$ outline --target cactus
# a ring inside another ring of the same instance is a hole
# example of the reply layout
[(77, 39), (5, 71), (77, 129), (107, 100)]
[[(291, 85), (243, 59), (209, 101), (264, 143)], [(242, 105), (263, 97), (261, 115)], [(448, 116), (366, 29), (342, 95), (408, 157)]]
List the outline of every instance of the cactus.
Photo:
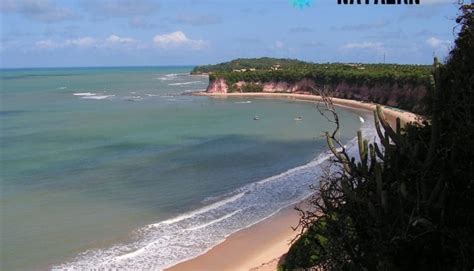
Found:
[(370, 161), (370, 166), (369, 171), (372, 171), (374, 168), (377, 162), (376, 157), (376, 153), (375, 148), (373, 144), (369, 144)]
[[(377, 105), (376, 107), (377, 117), (385, 131), (393, 142), (397, 145), (401, 144), (400, 135), (401, 134), (396, 133), (389, 124), (384, 115), (383, 111), (381, 107)], [(397, 125), (398, 127), (400, 121), (397, 117)]]
[(378, 146), (379, 145), (375, 142), (373, 143), (374, 147), (376, 153), (380, 160), (381, 159), (383, 161), (385, 157), (385, 156), (382, 152)]
[(358, 137), (358, 143), (361, 166), (364, 170), (365, 171), (367, 171), (368, 165), (367, 167), (368, 149), (368, 141), (363, 139), (361, 131), (358, 131), (357, 135)]
[(332, 153), (333, 153), (340, 163), (344, 164), (343, 165), (344, 170), (349, 174), (352, 172), (350, 165), (350, 163), (347, 157), (338, 151), (334, 143), (334, 141), (331, 137), (328, 132), (324, 133), (326, 134), (327, 143)]
[(379, 198), (380, 202), (381, 205), (384, 210), (387, 210), (387, 195), (386, 191), (384, 187), (382, 169), (380, 165), (381, 164), (376, 164), (374, 169), (375, 173), (375, 177), (377, 194)]
[(403, 179), (400, 183), (400, 193), (402, 196), (402, 197), (406, 199), (408, 195), (408, 193), (406, 183)]
[(378, 119), (377, 111), (374, 111), (374, 118), (375, 126), (378, 136), (382, 142), (383, 140), (384, 142), (385, 138), (384, 135), (381, 130), (379, 118)]

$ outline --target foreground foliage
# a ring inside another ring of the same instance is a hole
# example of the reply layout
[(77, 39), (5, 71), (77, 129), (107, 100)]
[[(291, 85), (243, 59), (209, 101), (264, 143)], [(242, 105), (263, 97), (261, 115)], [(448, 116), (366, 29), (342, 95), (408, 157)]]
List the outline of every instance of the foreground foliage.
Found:
[(445, 65), (440, 65), (435, 58), (430, 84), (428, 119), (421, 125), (411, 124), (402, 129), (399, 123), (393, 128), (388, 124), (380, 107), (374, 114), (379, 143), (368, 141), (358, 134), (359, 157), (355, 158), (349, 156), (337, 136), (339, 125), (333, 104), (326, 98), (327, 110), (335, 116), (336, 130), (326, 134), (329, 146), (335, 157), (335, 162), (324, 178), (311, 201), (312, 210), (303, 210), (300, 223), (303, 229), (301, 238), (293, 245), (282, 268), (289, 270), (314, 267), (326, 270), (472, 270), (474, 266), (474, 54), (473, 4), (461, 6), (462, 15), (457, 19), (461, 29), (455, 45)]

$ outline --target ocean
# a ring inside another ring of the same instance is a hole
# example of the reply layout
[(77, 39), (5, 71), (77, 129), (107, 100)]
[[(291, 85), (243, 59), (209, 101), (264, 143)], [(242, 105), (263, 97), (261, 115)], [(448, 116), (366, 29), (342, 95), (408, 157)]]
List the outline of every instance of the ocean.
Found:
[[(308, 196), (321, 173), (321, 166), (329, 157), (322, 133), (333, 126), (320, 115), (313, 103), (285, 100), (249, 98), (213, 98), (187, 95), (191, 92), (206, 89), (208, 77), (188, 75), (192, 67), (118, 67), (113, 68), (76, 68), (2, 69), (0, 80), (0, 145), (0, 189), (0, 254), (1, 270), (27, 270), (112, 268), (127, 269), (161, 269), (203, 253), (225, 239), (229, 234), (251, 225)], [(341, 138), (348, 143), (362, 125), (357, 112), (338, 108), (342, 123)], [(301, 115), (302, 121), (294, 120)]]

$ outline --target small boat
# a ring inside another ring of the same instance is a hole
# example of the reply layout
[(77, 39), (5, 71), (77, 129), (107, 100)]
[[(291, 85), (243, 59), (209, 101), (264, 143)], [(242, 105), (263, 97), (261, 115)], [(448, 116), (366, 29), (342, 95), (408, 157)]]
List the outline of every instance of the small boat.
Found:
[(300, 116), (297, 117), (293, 119), (296, 121), (301, 121), (304, 119)]
[(252, 119), (255, 120), (260, 120), (259, 116), (256, 116)]

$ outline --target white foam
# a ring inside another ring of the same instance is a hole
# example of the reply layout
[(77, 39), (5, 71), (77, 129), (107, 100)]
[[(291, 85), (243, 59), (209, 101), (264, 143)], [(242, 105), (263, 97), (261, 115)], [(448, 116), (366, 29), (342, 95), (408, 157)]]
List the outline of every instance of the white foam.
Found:
[(172, 80), (176, 79), (177, 75), (178, 76), (182, 74), (171, 73), (173, 74), (167, 74), (163, 77), (158, 77), (154, 79), (156, 79), (164, 81)]
[(237, 210), (229, 214), (227, 214), (219, 218), (204, 224), (197, 226), (186, 229), (186, 230), (190, 231), (197, 230), (204, 228), (217, 223), (231, 217), (241, 211), (240, 209)]
[(92, 96), (96, 95), (96, 93), (86, 92), (82, 92), (84, 93), (73, 93), (74, 96)]
[(250, 101), (242, 101), (238, 102), (235, 102), (235, 104), (249, 104), (252, 102)]
[(160, 270), (187, 259), (198, 256), (224, 240), (229, 235), (239, 230), (250, 226), (272, 215), (281, 209), (297, 202), (311, 194), (309, 187), (320, 175), (319, 164), (327, 159), (329, 155), (324, 155), (307, 164), (266, 179), (245, 186), (237, 190), (234, 195), (189, 213), (161, 222), (153, 224), (143, 228), (138, 231), (141, 236), (140, 240), (132, 244), (116, 246), (108, 249), (87, 252), (73, 262), (56, 267), (60, 269), (68, 268), (87, 269), (91, 268), (148, 269)]
[[(234, 191), (224, 198), (213, 198), (218, 201), (191, 212), (157, 223), (141, 228), (135, 232), (137, 241), (129, 244), (122, 244), (106, 249), (88, 251), (78, 256), (73, 262), (67, 263), (55, 267), (52, 269), (91, 269), (160, 270), (204, 253), (227, 238), (232, 233), (255, 224), (274, 214), (284, 208), (300, 201), (313, 193), (309, 187), (319, 179), (322, 173), (321, 166), (325, 164), (331, 156), (329, 152), (319, 153), (315, 159), (306, 164), (244, 186)], [(350, 155), (356, 156), (357, 148), (350, 147), (357, 144), (356, 137), (347, 144)], [(369, 138), (375, 134), (372, 127), (362, 127), (364, 137)]]
[(173, 83), (167, 84), (170, 86), (175, 86), (186, 85), (200, 83), (203, 81), (190, 81), (188, 82), (177, 83)]
[(85, 99), (92, 99), (99, 100), (106, 99), (110, 97), (114, 97), (116, 95), (97, 95), (93, 96), (84, 96), (80, 98)]
[(225, 199), (202, 208), (192, 212), (178, 216), (174, 218), (158, 223), (149, 225), (152, 226), (157, 226), (163, 223), (166, 224), (170, 224), (175, 223), (194, 216), (204, 213), (210, 210), (218, 208), (226, 204), (227, 204), (231, 203), (245, 195), (245, 192), (242, 192)]
[(61, 87), (56, 88), (60, 90), (67, 89), (67, 87), (65, 86), (61, 86), (63, 87)]
[(206, 89), (186, 89), (188, 90), (184, 90), (184, 93), (200, 92), (206, 91)]
[(361, 116), (359, 116), (359, 119), (361, 123), (364, 123), (365, 121), (365, 119)]

